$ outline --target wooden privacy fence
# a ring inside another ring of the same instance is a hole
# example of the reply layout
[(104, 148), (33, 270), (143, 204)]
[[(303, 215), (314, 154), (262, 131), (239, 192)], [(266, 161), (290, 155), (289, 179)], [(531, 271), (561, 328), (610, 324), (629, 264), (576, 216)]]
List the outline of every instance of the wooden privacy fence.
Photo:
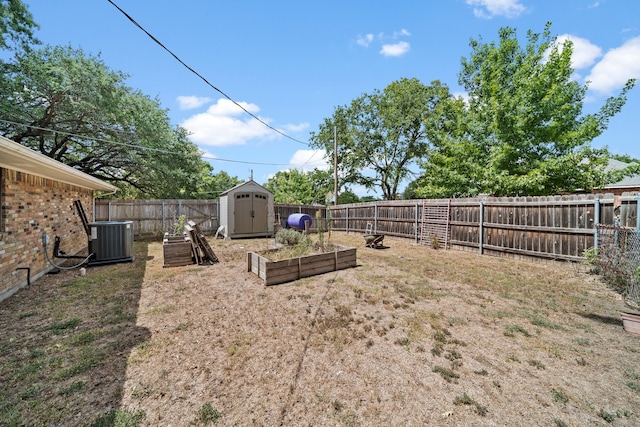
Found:
[[(481, 253), (508, 254), (566, 260), (581, 260), (585, 249), (598, 247), (596, 225), (601, 224), (640, 229), (638, 206), (640, 195), (585, 194), (577, 195), (538, 197), (515, 197), (505, 198), (483, 197), (463, 199), (413, 200), (384, 201), (333, 206), (274, 204), (275, 220), (282, 226), (291, 213), (306, 213), (313, 219), (312, 231), (316, 231), (319, 223), (323, 229), (364, 233), (370, 223), (374, 233), (410, 239), (426, 245), (438, 244), (442, 247), (477, 251)], [(198, 224), (204, 233), (213, 234), (219, 226), (218, 200), (96, 200), (94, 209), (96, 221), (130, 220), (134, 222), (134, 233), (138, 235), (172, 233), (181, 215)], [(320, 210), (320, 222), (315, 219)]]
[(374, 233), (413, 239), (417, 243), (430, 245), (436, 243), (443, 247), (478, 251), (482, 253), (509, 254), (575, 261), (583, 259), (583, 250), (598, 246), (596, 224), (616, 224), (623, 227), (640, 228), (638, 216), (638, 195), (624, 196), (615, 196), (611, 194), (587, 194), (569, 196), (447, 199), (372, 202), (328, 207), (332, 230), (364, 233), (368, 223), (372, 224)]
[(133, 221), (134, 235), (163, 234), (167, 232), (173, 233), (181, 216), (185, 215), (186, 219), (193, 221), (205, 232), (216, 232), (218, 225), (218, 200), (135, 200), (115, 199), (113, 200), (96, 200), (94, 210), (95, 221), (113, 221), (124, 220)]
[[(133, 221), (134, 235), (162, 235), (166, 232), (173, 233), (181, 215), (185, 215), (186, 219), (195, 222), (205, 234), (214, 234), (219, 226), (219, 213), (218, 200), (136, 200), (114, 199), (112, 200), (96, 200), (94, 208), (94, 221), (117, 221), (122, 220)], [(276, 221), (283, 226), (289, 215), (293, 213), (301, 213), (308, 214), (313, 220), (311, 231), (317, 231), (316, 214), (319, 209), (321, 213), (320, 223), (326, 230), (327, 224), (327, 210), (325, 206), (307, 205), (275, 204), (274, 209)]]

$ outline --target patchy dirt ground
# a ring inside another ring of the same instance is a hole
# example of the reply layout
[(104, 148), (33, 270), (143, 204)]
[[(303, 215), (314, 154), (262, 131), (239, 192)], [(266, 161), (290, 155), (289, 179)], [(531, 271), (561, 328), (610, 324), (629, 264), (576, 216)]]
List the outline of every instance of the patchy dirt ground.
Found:
[[(164, 268), (161, 243), (136, 244), (137, 249), (144, 247), (134, 264), (89, 268), (86, 277), (106, 273), (128, 291), (113, 294), (133, 302), (123, 311), (131, 313), (118, 335), (95, 335), (129, 337), (117, 352), (104, 354), (92, 369), (80, 374), (83, 392), (74, 398), (58, 394), (57, 399), (71, 406), (60, 425), (88, 424), (96, 415), (119, 407), (143, 415), (139, 424), (149, 426), (178, 426), (211, 422), (226, 426), (376, 425), (403, 426), (517, 425), (553, 426), (640, 425), (640, 337), (624, 332), (619, 313), (624, 308), (619, 298), (581, 266), (559, 263), (547, 264), (476, 255), (470, 252), (432, 250), (401, 240), (385, 239), (386, 249), (366, 249), (361, 235), (333, 234), (332, 242), (358, 247), (358, 267), (266, 288), (257, 277), (246, 271), (246, 251), (268, 249), (269, 240), (209, 241), (220, 261), (217, 265)], [(34, 346), (29, 337), (53, 318), (42, 315), (48, 305), (38, 299), (60, 297), (53, 290), (78, 277), (74, 272), (44, 278), (0, 305), (4, 363), (22, 346)], [(74, 315), (83, 320), (80, 328), (103, 322), (98, 310)], [(127, 288), (127, 271), (140, 276)], [(27, 419), (42, 425), (36, 412)]]

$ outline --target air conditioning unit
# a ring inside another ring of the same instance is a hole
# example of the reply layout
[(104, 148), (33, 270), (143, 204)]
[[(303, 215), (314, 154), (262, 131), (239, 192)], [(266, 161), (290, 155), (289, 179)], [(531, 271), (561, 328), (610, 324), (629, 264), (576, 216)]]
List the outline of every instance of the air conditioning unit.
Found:
[(90, 230), (88, 246), (89, 253), (94, 255), (89, 259), (89, 265), (106, 264), (124, 262), (130, 262), (134, 260), (133, 237), (133, 225), (132, 221), (107, 221), (103, 222), (93, 222), (88, 224)]

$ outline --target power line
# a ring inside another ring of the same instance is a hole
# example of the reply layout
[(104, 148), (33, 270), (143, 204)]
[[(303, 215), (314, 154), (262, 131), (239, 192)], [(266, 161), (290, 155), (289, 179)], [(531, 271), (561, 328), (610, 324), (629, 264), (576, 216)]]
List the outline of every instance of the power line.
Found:
[(309, 146), (310, 144), (292, 137), (269, 124), (249, 111), (221, 90), (208, 81), (205, 77), (189, 66), (174, 53), (143, 27), (134, 19), (116, 4), (111, 0), (106, 0), (110, 3), (117, 9), (131, 22), (142, 31), (157, 44), (167, 52), (182, 65), (216, 91), (218, 92), (241, 109), (250, 116), (257, 120), (266, 127), (287, 138), (293, 141), (304, 145)]
[[(185, 154), (160, 148), (148, 147), (140, 145), (115, 141), (92, 137), (85, 135), (76, 134), (64, 131), (57, 130), (30, 125), (20, 123), (2, 119), (0, 119), (0, 122), (12, 125), (24, 126), (29, 128), (71, 136), (89, 139), (96, 141), (144, 150), (157, 152), (166, 154), (183, 155)], [(240, 160), (228, 159), (211, 156), (202, 153), (199, 157), (203, 159), (218, 161), (244, 164), (270, 166), (291, 166), (287, 163), (275, 163), (253, 162)]]
[[(160, 148), (148, 147), (140, 145), (115, 141), (92, 137), (85, 135), (76, 134), (69, 132), (20, 123), (3, 119), (0, 119), (0, 122), (11, 125), (18, 126), (22, 126), (34, 129), (70, 136), (89, 139), (96, 141), (144, 150), (157, 152), (165, 154), (183, 155), (185, 154)], [(242, 164), (266, 166), (292, 166), (290, 163), (277, 163), (255, 162), (221, 158), (202, 154), (198, 157), (202, 159), (225, 162)], [(309, 159), (300, 166), (301, 167), (309, 163), (314, 156), (322, 150), (315, 150)]]

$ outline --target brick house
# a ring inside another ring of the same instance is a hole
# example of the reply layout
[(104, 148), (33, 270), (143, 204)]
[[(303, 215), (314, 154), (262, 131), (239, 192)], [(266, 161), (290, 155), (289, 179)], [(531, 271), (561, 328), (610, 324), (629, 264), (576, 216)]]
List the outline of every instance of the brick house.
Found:
[(0, 136), (0, 302), (27, 285), (28, 272), (32, 283), (54, 268), (48, 261), (44, 249), (43, 235), (48, 235), (50, 240), (47, 245), (49, 257), (52, 257), (54, 236), (58, 236), (61, 242), (60, 246), (67, 254), (86, 253), (88, 239), (79, 215), (73, 201), (80, 200), (90, 222), (93, 215), (93, 201), (97, 191), (103, 194), (112, 194), (117, 191), (116, 187)]
[[(612, 193), (616, 195), (622, 195), (623, 193), (640, 192), (640, 175), (633, 175), (624, 178), (618, 182), (605, 185), (602, 190), (608, 193)], [(629, 166), (631, 164), (610, 158), (606, 170), (620, 170)]]

